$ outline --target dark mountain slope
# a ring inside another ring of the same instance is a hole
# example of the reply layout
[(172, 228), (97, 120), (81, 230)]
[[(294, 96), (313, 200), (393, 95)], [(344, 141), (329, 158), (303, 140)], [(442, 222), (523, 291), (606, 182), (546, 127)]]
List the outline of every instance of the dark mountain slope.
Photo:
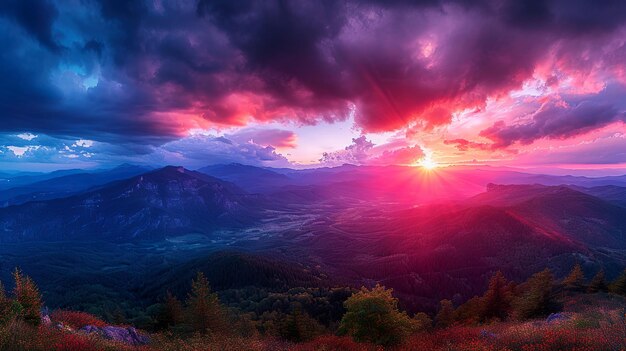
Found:
[(202, 258), (195, 259), (179, 266), (167, 268), (160, 272), (154, 272), (158, 279), (148, 283), (143, 294), (150, 296), (163, 295), (168, 289), (182, 296), (189, 290), (189, 283), (195, 276), (198, 271), (202, 271), (211, 283), (212, 289), (217, 290), (236, 289), (248, 287), (263, 288), (271, 290), (283, 291), (295, 287), (308, 287), (331, 286), (331, 282), (328, 277), (314, 268), (301, 263), (290, 261), (283, 261), (265, 256), (239, 252), (225, 251), (227, 252), (218, 252)]
[(569, 186), (573, 189), (594, 196), (621, 206), (626, 207), (626, 186), (606, 185), (604, 186), (599, 186), (587, 188), (581, 187)]
[[(508, 208), (510, 213), (529, 225), (565, 238), (593, 247), (626, 248), (626, 209), (613, 203), (566, 186), (518, 185), (499, 185), (489, 184), (486, 192), (469, 199), (467, 203), (472, 205), (483, 204), (495, 205)], [(609, 193), (616, 194), (615, 190), (612, 186)]]
[(215, 229), (226, 227), (241, 227), (253, 222), (258, 216), (258, 209), (262, 201), (259, 197), (247, 194), (235, 185), (197, 172), (190, 171), (180, 167), (170, 166), (125, 180), (112, 183), (90, 192), (66, 198), (40, 202), (34, 202), (0, 209), (0, 240), (5, 241), (34, 240), (96, 239), (128, 240), (138, 238), (159, 238), (191, 232), (210, 234)]

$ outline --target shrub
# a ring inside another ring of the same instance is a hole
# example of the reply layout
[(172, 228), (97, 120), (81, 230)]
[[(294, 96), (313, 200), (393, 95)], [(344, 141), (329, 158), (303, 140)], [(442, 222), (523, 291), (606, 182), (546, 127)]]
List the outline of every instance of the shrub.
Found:
[(92, 341), (85, 337), (80, 335), (66, 333), (53, 345), (52, 350), (57, 351), (98, 351), (98, 349), (92, 342)]
[(398, 311), (398, 300), (392, 296), (392, 289), (388, 290), (378, 284), (376, 287), (371, 290), (363, 288), (346, 300), (345, 305), (347, 311), (341, 321), (339, 330), (340, 334), (352, 336), (357, 342), (369, 342), (382, 345), (391, 345), (400, 343), (414, 331), (415, 327), (414, 321), (411, 320), (406, 313)]
[(291, 350), (296, 351), (368, 351), (383, 350), (380, 346), (369, 344), (358, 343), (347, 337), (334, 336), (330, 335), (323, 335), (307, 343), (297, 345)]

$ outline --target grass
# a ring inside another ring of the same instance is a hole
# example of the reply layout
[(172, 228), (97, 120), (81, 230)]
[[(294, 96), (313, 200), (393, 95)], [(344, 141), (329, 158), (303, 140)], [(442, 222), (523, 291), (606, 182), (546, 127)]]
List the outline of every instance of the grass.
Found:
[[(463, 351), (467, 350), (502, 351), (558, 351), (562, 350), (583, 351), (611, 351), (626, 350), (626, 322), (623, 308), (591, 306), (583, 303), (575, 308), (578, 312), (566, 312), (569, 319), (551, 323), (540, 320), (520, 322), (504, 322), (481, 326), (457, 326), (413, 335), (403, 344), (387, 350), (398, 351)], [(288, 351), (380, 351), (385, 350), (380, 346), (358, 343), (349, 338), (330, 335), (323, 335), (304, 343), (292, 343), (262, 336), (258, 334), (248, 337), (224, 334), (218, 335), (193, 335), (182, 339), (166, 333), (153, 334), (149, 345), (137, 347), (128, 346), (76, 331), (72, 328), (58, 329), (52, 326), (33, 327), (18, 321), (11, 321), (0, 328), (0, 350), (13, 351), (105, 351), (109, 350), (134, 351), (211, 351), (215, 350)], [(64, 311), (55, 317), (72, 324), (99, 323), (93, 316)]]

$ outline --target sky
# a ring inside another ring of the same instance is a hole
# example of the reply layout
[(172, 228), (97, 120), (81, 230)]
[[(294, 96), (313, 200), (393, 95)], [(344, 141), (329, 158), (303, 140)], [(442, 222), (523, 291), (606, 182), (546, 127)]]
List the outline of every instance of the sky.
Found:
[(343, 164), (376, 165), (400, 164), (485, 165), (541, 169), (626, 170), (626, 2), (619, 0), (594, 1), (590, 0), (414, 0), (264, 1), (152, 0), (2, 0), (0, 10), (0, 170), (50, 171), (55, 169), (107, 167), (122, 163), (158, 165), (175, 164), (192, 168), (231, 162), (274, 167), (334, 166)]

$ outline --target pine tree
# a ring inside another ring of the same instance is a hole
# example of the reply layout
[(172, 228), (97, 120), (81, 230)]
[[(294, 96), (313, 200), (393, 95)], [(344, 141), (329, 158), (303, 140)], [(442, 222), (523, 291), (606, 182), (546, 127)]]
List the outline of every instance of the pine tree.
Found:
[(0, 326), (1, 326), (8, 322), (11, 318), (13, 314), (12, 309), (13, 302), (7, 296), (3, 285), (0, 281)]
[(548, 268), (543, 271), (536, 273), (527, 280), (521, 287), (521, 294), (514, 299), (513, 303), (514, 315), (519, 319), (525, 319), (545, 315), (551, 312), (554, 308), (554, 302), (552, 293), (554, 285), (554, 277), (552, 273)]
[(596, 292), (604, 292), (608, 291), (608, 286), (606, 282), (605, 275), (603, 270), (600, 270), (593, 278), (589, 286), (588, 291), (593, 293)]
[(512, 293), (509, 289), (509, 285), (506, 280), (502, 272), (498, 271), (494, 275), (490, 280), (488, 288), (482, 298), (482, 309), (480, 319), (484, 321), (489, 320), (493, 318), (497, 318), (501, 320), (505, 319), (510, 310), (512, 297)]
[(281, 337), (287, 340), (298, 342), (307, 341), (312, 339), (323, 332), (323, 328), (317, 321), (310, 317), (307, 313), (303, 311), (300, 304), (296, 303), (293, 307), (291, 312), (284, 320), (280, 331)]
[(183, 320), (184, 316), (182, 304), (178, 298), (168, 291), (164, 302), (162, 312), (159, 318), (159, 322), (165, 328), (174, 326), (180, 324)]
[(21, 315), (24, 321), (32, 325), (39, 325), (41, 321), (41, 309), (42, 305), (41, 296), (35, 284), (30, 277), (24, 275), (17, 267), (13, 274), (15, 282), (14, 294), (16, 302), (20, 304), (23, 309)]
[(566, 289), (574, 291), (580, 291), (584, 290), (585, 286), (585, 278), (584, 273), (580, 264), (576, 264), (572, 269), (568, 275), (568, 276), (564, 278), (562, 283), (565, 288)]
[(610, 291), (616, 294), (622, 295), (626, 296), (626, 268), (619, 277), (612, 283), (610, 287)]
[(482, 297), (474, 296), (458, 307), (455, 311), (454, 316), (454, 320), (460, 323), (469, 325), (476, 324), (480, 321), (483, 310), (483, 304)]
[(192, 282), (192, 289), (186, 302), (187, 307), (186, 311), (186, 315), (189, 326), (195, 331), (203, 333), (210, 332), (218, 332), (223, 331), (225, 322), (224, 313), (218, 299), (217, 294), (211, 292), (209, 282), (202, 272), (198, 272), (196, 278)]
[(436, 328), (445, 328), (451, 326), (454, 322), (454, 307), (452, 301), (446, 299), (440, 301), (440, 308), (435, 318)]

